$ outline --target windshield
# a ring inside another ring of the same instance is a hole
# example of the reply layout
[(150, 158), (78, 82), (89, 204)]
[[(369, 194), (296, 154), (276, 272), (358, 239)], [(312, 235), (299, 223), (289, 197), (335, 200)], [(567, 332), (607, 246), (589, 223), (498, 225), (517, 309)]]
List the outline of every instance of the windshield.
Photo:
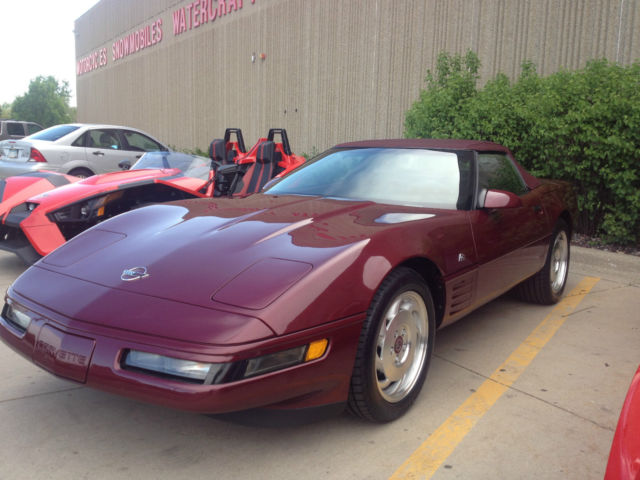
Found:
[(146, 153), (132, 166), (131, 170), (150, 169), (178, 169), (182, 172), (184, 176), (207, 180), (210, 172), (210, 162), (207, 158), (183, 153), (162, 151), (163, 152), (150, 152)]
[(55, 141), (80, 128), (80, 126), (76, 125), (57, 125), (38, 132), (26, 138), (30, 139), (34, 139), (48, 141)]
[(306, 195), (370, 201), (380, 203), (424, 206), (449, 209), (468, 209), (470, 194), (469, 182), (471, 169), (470, 161), (455, 153), (420, 149), (367, 148), (330, 150), (298, 168), (268, 189), (265, 193), (283, 195)]

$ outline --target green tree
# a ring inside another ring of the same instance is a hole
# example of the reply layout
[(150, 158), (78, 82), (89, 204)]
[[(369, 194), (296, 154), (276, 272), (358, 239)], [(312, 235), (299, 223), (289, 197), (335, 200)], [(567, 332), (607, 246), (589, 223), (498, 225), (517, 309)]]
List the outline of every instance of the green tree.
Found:
[(70, 93), (67, 81), (59, 82), (52, 76), (45, 77), (38, 76), (30, 82), (28, 90), (24, 95), (16, 98), (12, 105), (12, 114), (15, 119), (19, 120), (34, 121), (46, 127), (62, 123), (69, 123), (71, 120), (71, 114), (69, 104)]
[(0, 110), (0, 118), (11, 118), (12, 113), (11, 108), (11, 104), (5, 102), (1, 105)]

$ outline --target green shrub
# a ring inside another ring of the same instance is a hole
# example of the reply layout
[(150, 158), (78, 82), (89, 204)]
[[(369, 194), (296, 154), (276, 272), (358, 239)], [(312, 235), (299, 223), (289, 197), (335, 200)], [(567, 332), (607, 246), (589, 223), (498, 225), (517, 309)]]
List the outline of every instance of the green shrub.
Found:
[(476, 86), (478, 63), (476, 55), (470, 52), (464, 57), (444, 53), (439, 56), (435, 74), (429, 71), (426, 80), (427, 88), (421, 92), (420, 98), (406, 114), (405, 135), (409, 137), (434, 138), (452, 137), (490, 140), (504, 145), (512, 150), (520, 162), (535, 175), (568, 180), (575, 185), (580, 213), (576, 230), (589, 235), (598, 235), (610, 242), (627, 244), (639, 242), (640, 236), (640, 64), (623, 66), (603, 60), (590, 61), (584, 69), (570, 72), (561, 71), (546, 77), (540, 77), (532, 63), (524, 62), (520, 76), (514, 83), (501, 73), (479, 90)]
[(304, 160), (309, 160), (315, 157), (321, 153), (317, 148), (315, 145), (313, 145), (310, 153), (304, 152), (300, 155), (302, 156), (306, 159)]
[(428, 71), (426, 79), (427, 89), (421, 91), (420, 98), (406, 114), (405, 129), (405, 136), (412, 138), (449, 138), (465, 136), (459, 129), (463, 127), (468, 101), (477, 94), (476, 85), (478, 79), (479, 59), (474, 52), (469, 51), (465, 56), (442, 53), (438, 56), (436, 72)]
[(196, 147), (192, 149), (188, 148), (179, 148), (174, 145), (169, 144), (168, 146), (170, 150), (171, 150), (188, 154), (192, 155), (201, 156), (206, 158), (210, 157), (208, 151), (203, 150), (199, 147)]

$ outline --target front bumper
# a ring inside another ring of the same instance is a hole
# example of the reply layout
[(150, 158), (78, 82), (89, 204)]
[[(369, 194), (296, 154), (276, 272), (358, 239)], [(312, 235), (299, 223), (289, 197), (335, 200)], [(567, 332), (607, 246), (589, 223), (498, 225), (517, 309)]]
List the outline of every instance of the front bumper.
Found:
[[(8, 296), (35, 314), (25, 332), (21, 331), (5, 319), (0, 317), (0, 338), (14, 350), (33, 363), (55, 375), (87, 386), (147, 402), (178, 409), (204, 413), (224, 413), (258, 408), (295, 409), (315, 407), (346, 402), (356, 349), (363, 319), (360, 315), (283, 337), (276, 337), (241, 345), (225, 346), (207, 346), (148, 336), (72, 320), (73, 328), (67, 327), (71, 320), (30, 301), (10, 289)], [(204, 362), (218, 363), (239, 361), (309, 342), (319, 338), (329, 338), (329, 347), (326, 353), (319, 359), (266, 374), (218, 385), (201, 385), (124, 369), (121, 362), (125, 352), (130, 349)]]
[(14, 212), (15, 208), (7, 213), (4, 217), (0, 219), (0, 250), (4, 250), (15, 254), (19, 257), (29, 266), (64, 243), (65, 239), (57, 225), (49, 220), (37, 207), (34, 211)]
[(15, 254), (28, 265), (35, 263), (41, 256), (31, 244), (20, 228), (3, 224), (0, 224), (0, 249)]

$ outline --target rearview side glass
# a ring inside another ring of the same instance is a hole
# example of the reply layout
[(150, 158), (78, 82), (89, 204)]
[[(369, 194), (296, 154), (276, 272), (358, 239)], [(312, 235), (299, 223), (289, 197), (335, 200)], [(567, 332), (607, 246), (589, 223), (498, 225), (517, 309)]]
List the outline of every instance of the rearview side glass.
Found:
[(156, 151), (165, 150), (162, 146), (150, 138), (137, 132), (129, 131), (123, 131), (125, 139), (128, 144), (128, 149), (135, 151)]
[(494, 189), (512, 192), (520, 196), (528, 191), (525, 184), (509, 157), (503, 154), (495, 153), (484, 153), (478, 155), (479, 189), (482, 190)]
[(122, 145), (116, 130), (111, 130), (97, 129), (88, 131), (87, 134), (88, 135), (86, 144), (88, 148), (96, 148), (118, 150), (122, 150)]

